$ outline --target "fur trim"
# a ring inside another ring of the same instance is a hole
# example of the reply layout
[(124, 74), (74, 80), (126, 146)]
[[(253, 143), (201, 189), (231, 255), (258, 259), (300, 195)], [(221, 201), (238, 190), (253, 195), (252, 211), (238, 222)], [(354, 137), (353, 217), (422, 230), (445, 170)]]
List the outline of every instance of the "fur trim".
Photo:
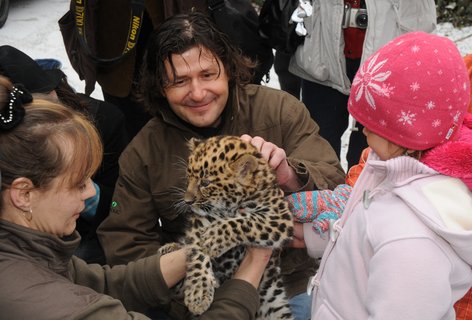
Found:
[[(463, 58), (468, 72), (469, 78), (471, 81), (472, 83), (472, 54), (468, 54), (470, 55), (467, 55)], [(472, 99), (470, 100), (468, 111), (470, 113), (472, 113)], [(472, 98), (472, 85), (470, 91)]]
[(425, 153), (421, 160), (423, 163), (442, 174), (461, 179), (472, 191), (472, 115), (467, 114), (458, 135), (454, 141), (450, 141), (433, 148)]

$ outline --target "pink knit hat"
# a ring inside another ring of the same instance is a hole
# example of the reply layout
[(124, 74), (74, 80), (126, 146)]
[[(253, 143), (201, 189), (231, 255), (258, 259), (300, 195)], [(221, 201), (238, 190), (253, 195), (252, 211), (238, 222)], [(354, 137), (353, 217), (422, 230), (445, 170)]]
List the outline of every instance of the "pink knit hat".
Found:
[(422, 32), (413, 32), (399, 36), (381, 48), (362, 64), (353, 81), (347, 109), (353, 117), (371, 131), (394, 143), (406, 148), (416, 150), (425, 150), (438, 145), (452, 138), (462, 122), (470, 100), (469, 79), (465, 65), (459, 52), (454, 43), (447, 38)]

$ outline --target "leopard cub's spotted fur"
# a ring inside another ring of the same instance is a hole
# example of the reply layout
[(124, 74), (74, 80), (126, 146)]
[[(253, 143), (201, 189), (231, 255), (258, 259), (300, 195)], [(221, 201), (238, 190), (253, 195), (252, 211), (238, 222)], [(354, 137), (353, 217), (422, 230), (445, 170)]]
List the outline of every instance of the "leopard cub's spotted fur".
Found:
[[(187, 173), (188, 185), (184, 198), (185, 203), (194, 211), (190, 218), (191, 226), (186, 232), (186, 236), (182, 243), (187, 249), (187, 274), (183, 283), (184, 301), (191, 312), (197, 315), (202, 314), (212, 303), (215, 288), (232, 276), (244, 256), (245, 245), (253, 245), (276, 248), (266, 269), (259, 287), (261, 306), (256, 315), (257, 319), (292, 319), (287, 297), (282, 282), (279, 265), (281, 246), (293, 236), (293, 225), (288, 205), (285, 201), (283, 191), (278, 187), (274, 171), (253, 146), (234, 136), (218, 136), (203, 141), (192, 139), (189, 144), (191, 152), (188, 161)], [(175, 250), (179, 245), (174, 243), (161, 247), (161, 253)]]

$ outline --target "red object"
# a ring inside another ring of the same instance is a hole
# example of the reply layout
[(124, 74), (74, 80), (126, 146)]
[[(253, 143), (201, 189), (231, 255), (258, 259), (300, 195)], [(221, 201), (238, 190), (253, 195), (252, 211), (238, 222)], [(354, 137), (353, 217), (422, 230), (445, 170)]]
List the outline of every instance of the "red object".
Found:
[[(364, 40), (365, 39), (366, 29), (354, 28), (350, 28), (343, 29), (344, 39), (345, 42), (344, 53), (347, 58), (354, 59), (360, 59), (362, 56), (362, 52)], [(360, 0), (345, 0), (344, 3), (346, 4), (350, 4), (352, 8), (360, 8)]]
[(360, 159), (358, 164), (351, 167), (348, 172), (346, 176), (346, 184), (347, 184), (353, 187), (364, 167), (371, 147), (367, 147), (362, 151)]
[(471, 320), (472, 318), (472, 288), (471, 288), (462, 299), (461, 299), (455, 303), (454, 307), (456, 314), (456, 320)]

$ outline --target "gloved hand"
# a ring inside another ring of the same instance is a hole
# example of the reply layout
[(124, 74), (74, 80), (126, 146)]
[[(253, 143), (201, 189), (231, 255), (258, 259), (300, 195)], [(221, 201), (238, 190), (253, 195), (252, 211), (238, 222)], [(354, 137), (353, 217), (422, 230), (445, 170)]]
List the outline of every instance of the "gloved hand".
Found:
[(338, 220), (341, 216), (344, 210), (347, 200), (351, 194), (352, 187), (346, 184), (341, 184), (333, 190), (323, 190), (299, 192), (287, 196), (286, 199), (289, 203), (291, 211), (296, 221), (304, 223), (312, 222), (314, 231), (320, 234), (322, 234), (329, 229), (330, 220)]

